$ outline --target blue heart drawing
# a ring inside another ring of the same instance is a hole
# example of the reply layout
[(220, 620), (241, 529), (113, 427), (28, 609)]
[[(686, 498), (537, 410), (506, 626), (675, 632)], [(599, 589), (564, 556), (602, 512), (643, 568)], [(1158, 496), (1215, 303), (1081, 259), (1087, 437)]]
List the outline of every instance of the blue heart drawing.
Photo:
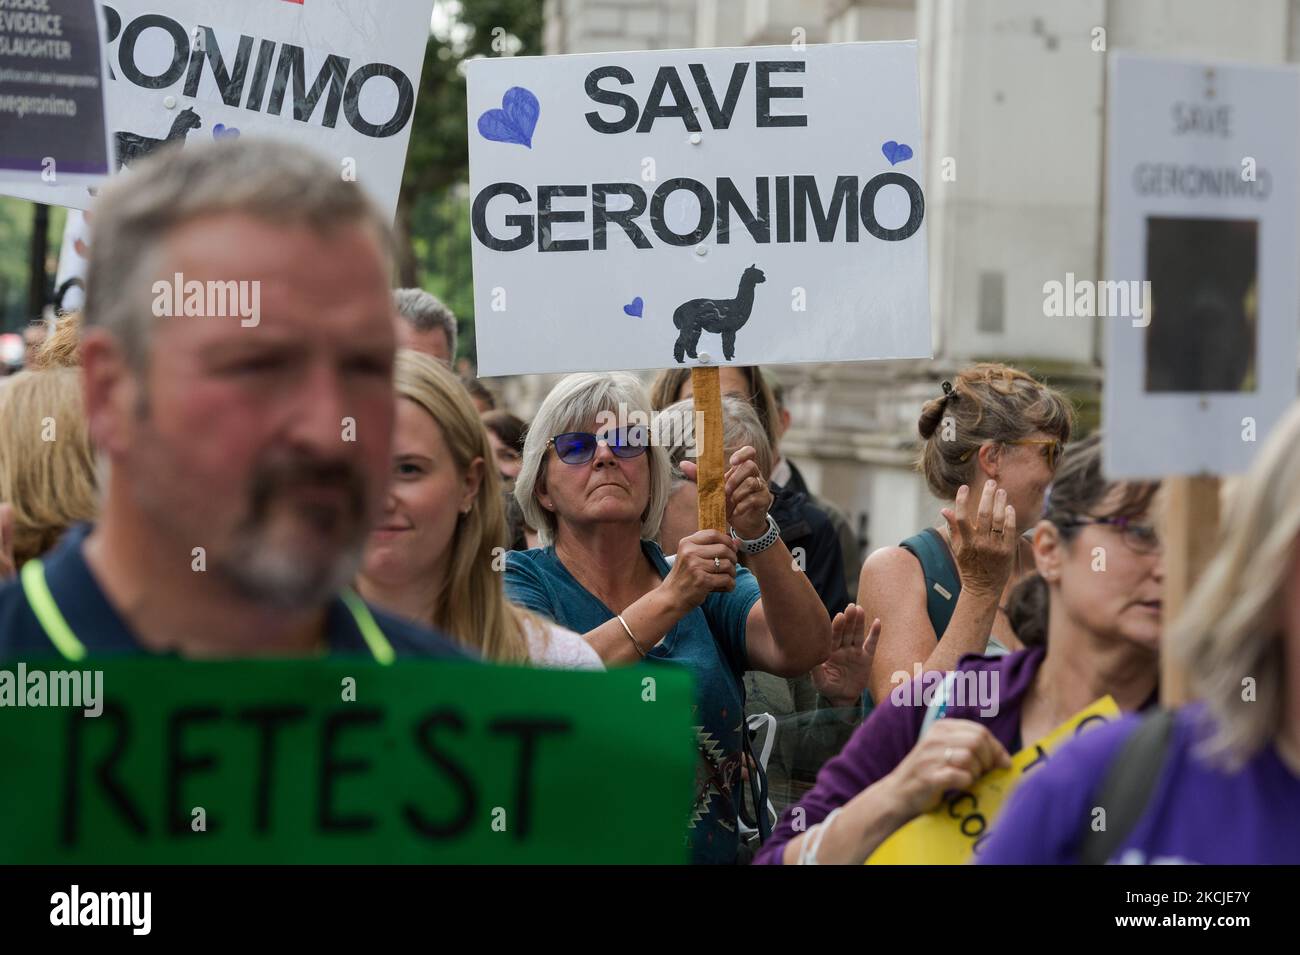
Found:
[(227, 127), (223, 124), (218, 123), (213, 127), (212, 134), (214, 140), (219, 140), (225, 138), (238, 138), (240, 134), (240, 129), (232, 127)]
[(640, 318), (643, 314), (644, 303), (641, 297), (637, 295), (630, 304), (623, 306), (624, 312), (630, 316)]
[(900, 162), (912, 158), (913, 152), (910, 146), (890, 140), (882, 145), (882, 152), (886, 158), (890, 161), (891, 165), (895, 165)]
[(533, 134), (540, 114), (540, 106), (537, 97), (528, 89), (521, 87), (512, 87), (502, 96), (502, 109), (490, 109), (483, 113), (477, 121), (478, 130), (485, 139), (502, 142), (520, 144), (530, 148)]

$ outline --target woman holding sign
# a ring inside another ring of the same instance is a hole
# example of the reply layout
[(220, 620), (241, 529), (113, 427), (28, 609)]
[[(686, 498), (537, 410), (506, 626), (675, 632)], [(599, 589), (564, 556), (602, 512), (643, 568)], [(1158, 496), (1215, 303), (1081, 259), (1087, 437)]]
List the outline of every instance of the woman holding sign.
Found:
[[(1159, 539), (1146, 516), (1157, 487), (1147, 483), (1106, 483), (1101, 474), (1100, 440), (1095, 435), (1069, 451), (1053, 486), (1044, 517), (1033, 530), (1033, 557), (1041, 582), (1031, 578), (1022, 586), (1046, 589), (1046, 644), (1000, 657), (968, 657), (947, 680), (937, 670), (898, 685), (879, 703), (840, 754), (824, 766), (813, 790), (786, 814), (755, 860), (764, 863), (860, 863), (897, 829), (934, 806), (943, 792), (969, 789), (987, 770), (1011, 767), (1010, 754), (1027, 749), (1107, 696), (1114, 702), (1095, 709), (1131, 711), (1155, 704), (1164, 571)], [(976, 800), (966, 794), (948, 803), (956, 836), (976, 843), (991, 823)]]
[(897, 673), (909, 679), (926, 670), (952, 670), (964, 655), (1020, 649), (1005, 613), (1005, 600), (1014, 584), (1032, 568), (1032, 549), (1021, 536), (1035, 524), (1063, 446), (1069, 439), (1073, 414), (1067, 398), (1025, 373), (1005, 365), (985, 363), (964, 370), (924, 407), (917, 427), (925, 443), (918, 463), (933, 494), (952, 503), (943, 509), (944, 525), (919, 532), (895, 547), (883, 548), (870, 555), (861, 572), (858, 601), (868, 616), (882, 620), (882, 634), (869, 685), (874, 700), (884, 699)]
[(1220, 548), (1203, 573), (1167, 638), (1169, 649), (1188, 676), (1196, 702), (1176, 711), (1126, 719), (1075, 742), (1015, 793), (979, 861), (1016, 864), (1099, 863), (1300, 864), (1300, 578), (1300, 405), (1296, 405), (1276, 428), (1251, 469), (1227, 502)]
[[(645, 662), (687, 666), (697, 682), (699, 771), (690, 834), (694, 862), (732, 863), (738, 851), (737, 816), (744, 716), (741, 684), (745, 670), (756, 669), (787, 677), (805, 673), (825, 660), (831, 651), (831, 622), (806, 576), (799, 573), (767, 514), (772, 496), (756, 465), (754, 448), (741, 448), (732, 455), (725, 485), (730, 535), (703, 529), (682, 539), (670, 569), (656, 540), (671, 486), (671, 468), (665, 448), (651, 441), (649, 402), (641, 385), (630, 374), (570, 374), (547, 396), (529, 429), (515, 493), (529, 524), (538, 530), (543, 547), (507, 555), (506, 590), (512, 600), (584, 635), (608, 666)], [(737, 554), (744, 547), (749, 569), (737, 567)], [(629, 780), (629, 798), (635, 798), (635, 780)], [(645, 686), (653, 693), (652, 668)]]

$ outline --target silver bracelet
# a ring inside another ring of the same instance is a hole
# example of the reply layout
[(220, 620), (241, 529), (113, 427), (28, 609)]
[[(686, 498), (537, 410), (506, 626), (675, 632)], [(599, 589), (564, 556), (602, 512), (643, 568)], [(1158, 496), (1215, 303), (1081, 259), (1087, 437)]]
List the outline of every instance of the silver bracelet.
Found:
[(631, 642), (642, 659), (646, 658), (647, 654), (641, 647), (634, 637), (630, 628), (620, 613), (615, 615), (622, 626)]
[(810, 829), (805, 836), (800, 848), (797, 864), (802, 865), (819, 865), (817, 857), (822, 841), (834, 818), (842, 811), (843, 807), (838, 807), (830, 812), (824, 820)]

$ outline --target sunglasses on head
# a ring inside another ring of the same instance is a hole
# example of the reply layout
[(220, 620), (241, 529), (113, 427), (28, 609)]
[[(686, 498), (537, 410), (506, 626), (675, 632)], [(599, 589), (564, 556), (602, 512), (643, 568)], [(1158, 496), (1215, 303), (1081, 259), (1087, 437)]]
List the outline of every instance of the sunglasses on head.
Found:
[[(1000, 443), (1013, 446), (1030, 446), (1039, 447), (1050, 470), (1054, 470), (1064, 451), (1064, 444), (1059, 439), (1044, 439), (1027, 438), (1021, 439), (1004, 441)], [(973, 448), (961, 456), (959, 460), (963, 462), (967, 461), (979, 448)]]
[(595, 455), (599, 443), (605, 443), (616, 457), (624, 459), (634, 458), (644, 453), (648, 445), (647, 429), (642, 426), (635, 426), (610, 432), (602, 436), (587, 432), (569, 432), (554, 436), (548, 443), (556, 452), (558, 458), (567, 465), (580, 465), (590, 462)]
[(1028, 438), (1004, 442), (1010, 445), (1037, 447), (1041, 449), (1050, 470), (1054, 470), (1064, 450), (1063, 443), (1057, 439), (1041, 439)]

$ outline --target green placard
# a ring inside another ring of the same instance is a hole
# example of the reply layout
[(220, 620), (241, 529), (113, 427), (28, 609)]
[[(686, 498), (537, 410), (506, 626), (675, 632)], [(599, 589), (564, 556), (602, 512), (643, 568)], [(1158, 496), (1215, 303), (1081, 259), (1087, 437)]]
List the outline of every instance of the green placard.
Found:
[[(681, 863), (688, 858), (686, 835), (694, 775), (690, 674), (674, 668), (627, 669), (605, 673), (568, 672), (429, 661), (403, 661), (388, 667), (358, 660), (193, 663), (166, 659), (135, 658), (88, 662), (102, 672), (102, 715), (87, 718), (80, 708), (0, 706), (0, 863)], [(25, 664), (31, 670), (68, 671), (68, 661)]]

